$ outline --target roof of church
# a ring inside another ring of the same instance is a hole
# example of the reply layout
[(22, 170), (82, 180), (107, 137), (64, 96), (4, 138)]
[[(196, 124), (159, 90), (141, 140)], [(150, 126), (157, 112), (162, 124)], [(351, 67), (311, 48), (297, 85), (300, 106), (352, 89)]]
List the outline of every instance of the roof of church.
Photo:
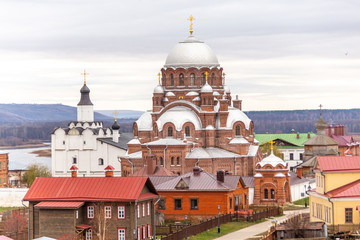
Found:
[(178, 175), (165, 168), (162, 166), (156, 166), (153, 173), (150, 175), (148, 175), (147, 168), (147, 166), (145, 166), (141, 168), (133, 174), (131, 175), (134, 176), (178, 176)]
[(285, 167), (286, 167), (286, 165), (285, 161), (278, 157), (273, 154), (273, 152), (271, 152), (271, 154), (263, 159), (259, 162), (256, 164), (261, 166), (262, 167), (263, 167), (268, 164), (275, 168), (276, 166), (281, 165)]
[[(255, 139), (259, 141), (259, 145), (262, 145), (267, 143), (273, 140), (278, 140), (289, 143), (289, 144), (294, 146), (297, 147), (304, 147), (303, 143), (309, 139), (307, 134), (310, 134), (310, 139), (315, 136), (317, 135), (313, 133), (299, 133), (299, 138), (297, 133), (285, 133), (283, 134), (253, 134), (255, 135)], [(281, 148), (281, 145), (277, 147)]]
[(201, 41), (197, 39), (192, 35), (183, 41), (178, 43), (171, 51), (168, 55), (164, 67), (167, 68), (171, 67), (174, 68), (181, 67), (185, 68), (192, 67), (219, 67), (220, 65), (216, 56), (212, 50), (208, 45)]
[(102, 142), (106, 143), (112, 146), (126, 150), (128, 149), (127, 144), (132, 138), (132, 133), (122, 133), (119, 138), (118, 142), (114, 142), (112, 138), (113, 137), (103, 138), (98, 138), (96, 139)]
[(218, 158), (230, 158), (239, 157), (243, 156), (238, 154), (219, 148), (214, 147), (211, 147), (207, 148), (195, 148), (190, 152), (189, 152), (185, 158), (188, 159), (199, 159)]
[(93, 105), (93, 104), (90, 99), (89, 92), (90, 94), (90, 90), (85, 83), (84, 84), (80, 91), (81, 95), (81, 98), (78, 104), (76, 105)]

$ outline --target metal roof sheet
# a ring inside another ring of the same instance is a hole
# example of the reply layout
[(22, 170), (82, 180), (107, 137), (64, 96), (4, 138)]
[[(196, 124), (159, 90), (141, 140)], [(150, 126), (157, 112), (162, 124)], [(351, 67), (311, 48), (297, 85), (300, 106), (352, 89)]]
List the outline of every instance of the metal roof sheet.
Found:
[(320, 170), (325, 172), (328, 171), (360, 171), (360, 156), (317, 156), (317, 160)]
[(41, 202), (37, 204), (36, 203), (35, 207), (40, 208), (77, 208), (81, 207), (84, 203), (85, 202)]
[(41, 177), (36, 179), (25, 196), (24, 201), (83, 201), (132, 201), (138, 199), (145, 185), (147, 185), (151, 192), (157, 194), (152, 184), (147, 177), (67, 177)]
[[(308, 140), (309, 140), (308, 135), (308, 133), (303, 133), (299, 133), (299, 138), (297, 138), (297, 133), (287, 133), (285, 134), (253, 134), (255, 135), (255, 139), (259, 141), (259, 145), (262, 145), (269, 142), (273, 140), (279, 140), (287, 142), (292, 145), (299, 147), (303, 147), (304, 146), (303, 143)], [(314, 137), (316, 135), (313, 133), (309, 133), (310, 134), (310, 138)]]
[(338, 198), (358, 197), (360, 197), (360, 179), (355, 181), (340, 187), (336, 189), (330, 191), (325, 194), (327, 197)]

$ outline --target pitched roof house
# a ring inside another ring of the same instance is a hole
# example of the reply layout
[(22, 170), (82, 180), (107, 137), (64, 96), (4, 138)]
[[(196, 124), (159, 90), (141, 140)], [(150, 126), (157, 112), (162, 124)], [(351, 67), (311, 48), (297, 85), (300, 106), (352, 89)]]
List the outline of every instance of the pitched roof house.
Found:
[(86, 239), (99, 239), (99, 236), (105, 236), (105, 239), (135, 239), (133, 230), (137, 229), (136, 234), (138, 239), (144, 239), (150, 237), (153, 227), (153, 222), (154, 218), (153, 211), (154, 202), (158, 197), (157, 192), (147, 177), (112, 177), (112, 171), (109, 167), (107, 177), (76, 177), (76, 173), (71, 177), (61, 177), (37, 178), (25, 196), (23, 201), (29, 201), (30, 214), (29, 219), (30, 223), (30, 239), (45, 236), (57, 238), (66, 235), (76, 235), (81, 236)]

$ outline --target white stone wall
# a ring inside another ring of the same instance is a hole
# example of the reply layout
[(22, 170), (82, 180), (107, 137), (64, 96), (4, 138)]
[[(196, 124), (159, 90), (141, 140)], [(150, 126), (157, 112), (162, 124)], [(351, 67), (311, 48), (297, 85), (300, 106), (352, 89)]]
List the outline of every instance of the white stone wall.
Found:
[[(73, 164), (78, 167), (78, 176), (105, 176), (104, 169), (107, 165), (111, 165), (115, 168), (114, 175), (119, 177), (121, 173), (120, 164), (118, 159), (126, 154), (126, 150), (115, 147), (97, 140), (98, 137), (112, 137), (110, 130), (104, 134), (94, 135), (92, 131), (88, 129), (84, 130), (81, 135), (77, 134), (76, 131), (70, 130), (69, 134), (65, 134), (64, 130), (58, 128), (52, 136), (52, 142), (56, 143), (52, 145), (52, 175), (56, 177), (70, 176), (71, 174), (69, 170)], [(104, 163), (103, 165), (99, 165), (99, 159), (102, 158)], [(75, 165), (72, 158), (76, 158), (77, 162)]]
[[(309, 190), (308, 189), (309, 183), (312, 190), (313, 189), (315, 188), (315, 183), (310, 184), (309, 181), (294, 185), (291, 186), (291, 192), (292, 202), (296, 201), (303, 198), (308, 197), (308, 196), (305, 191)], [(304, 184), (306, 186), (306, 190), (304, 186)]]
[(253, 204), (254, 196), (254, 188), (249, 188), (249, 192), (248, 195), (249, 193), (248, 197), (249, 205), (252, 204)]
[[(23, 199), (28, 190), (28, 188), (0, 188), (0, 206), (3, 207), (23, 207), (22, 203), (22, 199)], [(24, 203), (27, 207), (28, 206), (28, 202), (24, 201)]]
[[(283, 153), (284, 159), (284, 160), (288, 165), (288, 169), (290, 169), (290, 167), (293, 167), (303, 162), (300, 158), (300, 154), (303, 154), (303, 158), (304, 156), (304, 149), (302, 148), (279, 148), (279, 150)], [(291, 152), (293, 155), (293, 160), (290, 160), (290, 156)]]
[(84, 122), (93, 122), (94, 120), (94, 115), (93, 106), (91, 105), (80, 105), (78, 106), (77, 107), (77, 121)]

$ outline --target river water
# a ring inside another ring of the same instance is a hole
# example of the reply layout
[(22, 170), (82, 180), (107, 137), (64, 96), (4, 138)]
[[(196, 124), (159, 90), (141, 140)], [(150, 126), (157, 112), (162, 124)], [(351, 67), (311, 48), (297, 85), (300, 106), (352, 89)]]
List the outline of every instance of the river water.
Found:
[(31, 152), (39, 150), (50, 149), (50, 145), (45, 147), (30, 148), (16, 149), (1, 149), (1, 152), (10, 153), (8, 154), (9, 160), (9, 170), (14, 170), (25, 169), (30, 165), (35, 163), (37, 164), (41, 164), (47, 167), (51, 170), (51, 157), (37, 157), (37, 154), (31, 154)]

